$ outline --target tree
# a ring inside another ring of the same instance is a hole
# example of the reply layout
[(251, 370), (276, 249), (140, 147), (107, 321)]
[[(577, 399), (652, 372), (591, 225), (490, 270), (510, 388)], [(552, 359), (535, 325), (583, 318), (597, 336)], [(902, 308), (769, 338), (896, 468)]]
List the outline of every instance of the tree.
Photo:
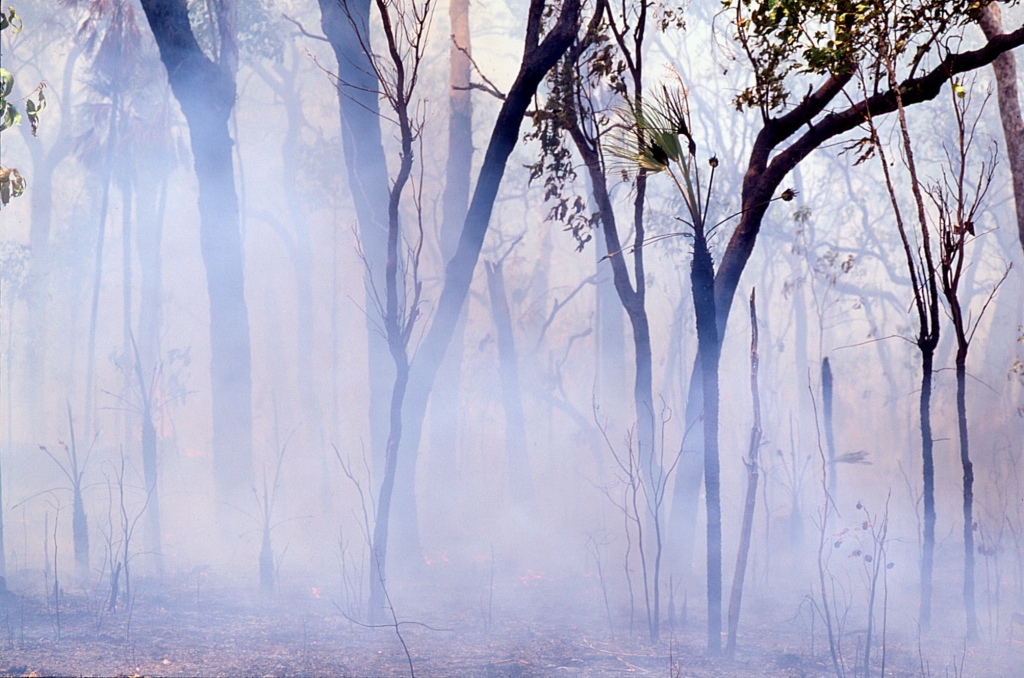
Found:
[(979, 116), (972, 121), (966, 118), (970, 102), (962, 85), (954, 83), (950, 90), (957, 131), (954, 147), (946, 151), (951, 164), (941, 182), (936, 182), (927, 192), (936, 210), (939, 241), (939, 278), (941, 290), (946, 302), (956, 342), (955, 369), (958, 438), (962, 471), (962, 493), (964, 560), (963, 598), (968, 638), (973, 641), (978, 638), (978, 622), (975, 601), (974, 533), (976, 526), (974, 519), (974, 472), (970, 454), (966, 393), (966, 363), (971, 342), (989, 304), (1009, 271), (1008, 267), (975, 317), (963, 303), (961, 286), (966, 260), (966, 245), (975, 239), (976, 227), (994, 171), (994, 156), (980, 166), (976, 180), (968, 176), (970, 156)]
[[(451, 30), (451, 44), (449, 48), (448, 137), (448, 154), (446, 159), (440, 240), (442, 264), (447, 263), (455, 253), (469, 200), (473, 155), (472, 46), (468, 0), (450, 0), (449, 5), (449, 18)], [(438, 376), (438, 387), (430, 401), (430, 453), (432, 460), (433, 482), (451, 483), (457, 477), (456, 468), (462, 376), (461, 372), (464, 355), (464, 338), (467, 312), (463, 309)], [(454, 496), (453, 492), (438, 498), (446, 502)], [(446, 515), (453, 515), (455, 511), (447, 510)]]
[[(22, 117), (16, 106), (9, 101), (15, 84), (14, 75), (0, 66), (0, 134), (20, 122)], [(27, 184), (17, 168), (0, 165), (0, 208), (9, 204), (10, 200), (23, 194)], [(42, 83), (25, 100), (25, 108), (34, 137), (39, 124), (39, 115), (45, 107), (45, 100)], [(13, 8), (8, 8), (6, 12), (0, 10), (0, 32), (10, 29), (14, 33), (19, 33), (22, 29), (22, 21)], [(2, 493), (0, 493), (0, 577), (6, 576), (6, 563), (4, 547), (3, 514)]]
[(449, 344), (468, 292), (489, 224), (491, 213), (508, 159), (517, 142), (522, 121), (534, 95), (545, 75), (577, 37), (581, 5), (580, 0), (565, 0), (542, 37), (545, 13), (554, 10), (543, 0), (531, 0), (527, 19), (523, 57), (515, 81), (505, 96), (492, 131), (464, 223), (456, 252), (446, 266), (443, 286), (434, 315), (414, 359), (409, 377), (408, 392), (402, 414), (404, 431), (400, 467), (396, 480), (398, 491), (398, 524), (403, 531), (401, 542), (406, 551), (416, 549), (415, 464), (429, 394)]
[(252, 457), (252, 399), (249, 322), (244, 293), (244, 274), (237, 194), (235, 188), (231, 136), (227, 126), (236, 98), (234, 77), (238, 62), (235, 6), (233, 0), (215, 0), (214, 5), (219, 46), (217, 62), (208, 58), (201, 49), (190, 24), (186, 0), (143, 0), (142, 5), (158, 46), (171, 88), (188, 123), (195, 169), (199, 184), (200, 237), (210, 305), (211, 379), (214, 472), (217, 494), (221, 500), (239, 499), (250, 484)]
[[(853, 6), (844, 1), (819, 3), (728, 2), (735, 38), (753, 73), (754, 84), (737, 95), (736, 106), (753, 108), (760, 113), (761, 126), (752, 145), (742, 185), (739, 223), (730, 238), (715, 275), (715, 304), (719, 337), (723, 337), (735, 292), (760, 232), (771, 199), (788, 174), (817, 148), (859, 127), (869, 114), (876, 118), (897, 111), (897, 90), (905, 108), (935, 98), (951, 77), (989, 65), (1000, 55), (1024, 43), (1024, 27), (993, 38), (979, 49), (934, 56), (936, 45), (963, 30), (971, 22), (975, 5), (967, 1), (926, 0), (893, 8), (881, 1)], [(682, 536), (683, 553), (691, 551), (702, 471), (702, 437), (697, 430), (683, 441), (669, 529)], [(690, 384), (685, 417), (687, 430), (703, 410), (698, 357)], [(888, 82), (880, 40), (893, 46), (892, 57), (908, 70), (897, 88)], [(821, 78), (820, 84), (797, 98), (790, 91), (790, 76), (799, 73)]]
[[(583, 38), (567, 52), (560, 64), (549, 74), (550, 92), (543, 111), (535, 115), (533, 136), (540, 141), (541, 156), (531, 168), (531, 179), (544, 178), (546, 196), (553, 203), (548, 218), (564, 222), (581, 248), (591, 239), (590, 226), (597, 224), (612, 272), (612, 282), (619, 301), (631, 324), (634, 352), (634, 375), (633, 392), (637, 455), (644, 495), (651, 504), (664, 477), (663, 450), (657, 449), (654, 412), (651, 335), (646, 303), (648, 282), (645, 269), (647, 166), (634, 166), (632, 148), (624, 154), (632, 176), (632, 244), (627, 248), (634, 266), (631, 280), (612, 198), (616, 159), (606, 157), (607, 140), (620, 123), (618, 116), (608, 114), (614, 107), (641, 110), (644, 105), (644, 42), (651, 3), (645, 0), (623, 5), (618, 15), (607, 2), (598, 2)], [(644, 579), (645, 592), (649, 598), (653, 588), (653, 608), (648, 610), (651, 642), (658, 640), (660, 615), (661, 505), (647, 505), (648, 534), (659, 544), (652, 553), (654, 564), (652, 580)], [(586, 168), (596, 213), (587, 216), (583, 199), (570, 195), (566, 185), (576, 178), (571, 151), (565, 146), (564, 137), (568, 136)], [(642, 120), (638, 118), (637, 138), (643, 137)], [(639, 543), (642, 559), (650, 545)], [(612, 143), (611, 156), (618, 150)]]
[[(381, 139), (380, 106), (372, 63), (362, 45), (373, 46), (369, 29), (371, 0), (319, 0), (322, 28), (336, 56), (338, 72), (337, 83), (341, 130), (348, 182), (353, 198), (359, 229), (359, 247), (367, 264), (364, 276), (364, 297), (367, 310), (374, 306), (374, 290), (384, 288), (383, 271), (386, 259), (387, 236), (388, 172)], [(368, 358), (370, 392), (369, 409), (371, 452), (377, 474), (383, 473), (388, 424), (388, 399), (395, 377), (386, 338), (368, 321), (367, 328), (369, 353)]]
[[(1016, 66), (1016, 59), (1012, 51), (1007, 50), (992, 61), (992, 66), (997, 85), (997, 98), (1006, 147), (1006, 153), (1010, 168), (1015, 199), (1018, 233), (1022, 248), (1024, 248), (1024, 118), (1022, 118), (1018, 93)], [(988, 41), (1003, 34), (1000, 5), (992, 0), (978, 14), (978, 22)]]

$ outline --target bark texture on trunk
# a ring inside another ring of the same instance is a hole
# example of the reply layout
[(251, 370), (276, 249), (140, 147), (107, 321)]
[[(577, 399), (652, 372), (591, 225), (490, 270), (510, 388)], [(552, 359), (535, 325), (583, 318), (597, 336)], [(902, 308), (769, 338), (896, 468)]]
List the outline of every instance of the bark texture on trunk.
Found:
[[(1018, 235), (1022, 248), (1024, 248), (1024, 122), (1022, 118), (1017, 81), (1016, 60), (1014, 53), (1008, 50), (994, 60), (992, 66), (997, 85), (997, 98), (1006, 147), (1006, 152), (1011, 172), (1015, 200)], [(996, 2), (992, 2), (979, 14), (979, 24), (988, 40), (1003, 35), (1000, 5)]]

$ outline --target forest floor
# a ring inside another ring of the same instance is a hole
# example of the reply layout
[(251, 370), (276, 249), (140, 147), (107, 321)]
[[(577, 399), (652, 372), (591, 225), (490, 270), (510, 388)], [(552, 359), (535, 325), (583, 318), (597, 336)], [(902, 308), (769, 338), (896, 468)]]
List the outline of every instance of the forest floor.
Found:
[[(515, 604), (498, 596), (475, 597), (457, 613), (443, 616), (428, 606), (401, 616), (401, 640), (392, 625), (372, 629), (350, 620), (330, 597), (311, 587), (266, 601), (248, 592), (195, 576), (173, 583), (138, 580), (133, 605), (110, 612), (103, 593), (65, 593), (59, 611), (42, 596), (7, 594), (0, 603), (0, 675), (217, 676), (378, 676), (393, 675), (444, 676), (652, 675), (657, 676), (835, 676), (824, 629), (790, 624), (769, 624), (744, 628), (736, 661), (707, 657), (703, 620), (691, 620), (684, 628), (663, 629), (661, 643), (649, 644), (638, 613), (630, 636), (627, 617), (612, 636), (607, 618), (560, 601), (564, 583), (539, 578), (522, 584), (531, 587), (529, 604)], [(1004, 642), (971, 646), (935, 638), (923, 651), (917, 641), (887, 643), (884, 676), (1024, 676), (1024, 640), (1009, 636)], [(846, 634), (846, 676), (862, 674), (855, 656), (862, 654), (863, 631)], [(874, 650), (871, 675), (880, 675), (880, 649)]]

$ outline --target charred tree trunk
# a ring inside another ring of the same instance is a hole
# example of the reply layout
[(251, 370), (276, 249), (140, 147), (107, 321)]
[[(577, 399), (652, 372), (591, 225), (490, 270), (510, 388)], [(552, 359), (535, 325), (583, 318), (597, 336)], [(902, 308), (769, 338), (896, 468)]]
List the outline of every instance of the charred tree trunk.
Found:
[(80, 485), (76, 485), (73, 489), (73, 513), (72, 518), (73, 546), (76, 569), (76, 577), (81, 582), (87, 582), (90, 576), (89, 557), (89, 539), (87, 518), (84, 508)]
[(526, 427), (519, 381), (519, 371), (514, 339), (513, 325), (507, 299), (501, 262), (494, 264), (487, 262), (486, 269), (491, 308), (497, 336), (498, 354), (502, 387), (502, 398), (505, 414), (505, 435), (509, 469), (510, 495), (513, 505), (519, 507), (530, 507), (533, 502), (533, 486), (527, 448)]
[(714, 286), (714, 267), (703, 228), (694, 228), (694, 251), (691, 275), (701, 368), (703, 401), (704, 473), (706, 494), (707, 534), (707, 596), (708, 618), (707, 637), (709, 654), (718, 655), (721, 651), (722, 550), (718, 436), (719, 400), (718, 370), (720, 350), (720, 340), (716, 324)]
[(931, 426), (931, 399), (934, 353), (934, 346), (921, 346), (922, 361), (921, 392), (919, 402), (919, 413), (922, 444), (923, 478), (923, 537), (921, 567), (921, 588), (919, 618), (922, 628), (927, 629), (930, 625), (936, 515), (934, 495), (934, 461), (933, 452), (934, 442)]
[(157, 484), (157, 447), (156, 432), (153, 420), (154, 414), (150, 403), (143, 408), (142, 417), (142, 428), (141, 437), (144, 480), (147, 494), (146, 511), (147, 515), (146, 536), (146, 548), (155, 561), (157, 574), (163, 575), (163, 560), (162, 556), (160, 506)]
[(973, 487), (974, 479), (973, 464), (970, 457), (966, 405), (966, 368), (967, 346), (965, 342), (958, 347), (956, 358), (956, 393), (958, 428), (960, 448), (960, 457), (963, 474), (963, 507), (964, 571), (963, 594), (968, 640), (975, 641), (978, 637), (978, 624), (975, 600), (975, 581), (973, 501)]
[(185, 2), (173, 0), (142, 0), (142, 5), (157, 43), (172, 90), (188, 123), (195, 169), (199, 185), (200, 243), (206, 274), (210, 311), (211, 381), (214, 473), (217, 495), (223, 501), (241, 498), (244, 489), (251, 486), (252, 442), (252, 399), (249, 319), (244, 294), (244, 265), (232, 152), (233, 143), (227, 125), (237, 96), (233, 74), (238, 52), (233, 49), (233, 21), (220, 21), (223, 62), (219, 65), (206, 57), (193, 35)]
[(753, 517), (756, 505), (757, 487), (759, 478), (758, 457), (762, 434), (760, 406), (758, 386), (758, 331), (754, 291), (752, 290), (750, 300), (751, 336), (751, 387), (753, 408), (753, 421), (751, 429), (748, 457), (745, 463), (747, 470), (747, 488), (745, 498), (736, 568), (734, 572), (728, 615), (728, 635), (726, 647), (726, 656), (730, 659), (734, 658), (745, 574), (751, 540)]
[(828, 490), (832, 501), (838, 505), (837, 488), (837, 470), (833, 423), (833, 376), (830, 364), (829, 358), (825, 357), (822, 361), (821, 368), (821, 376), (823, 411), (824, 427), (830, 472), (828, 476)]
[[(368, 265), (364, 278), (366, 308), (374, 308), (374, 289), (383, 290), (387, 243), (388, 216), (387, 211), (389, 185), (385, 157), (381, 139), (378, 87), (369, 58), (360, 45), (359, 35), (369, 36), (370, 0), (319, 0), (322, 28), (336, 56), (339, 78), (338, 95), (342, 138), (348, 179), (356, 211), (362, 252)], [(386, 339), (368, 323), (367, 329), (370, 394), (369, 411), (371, 454), (377, 475), (384, 471), (388, 433), (390, 389), (396, 379)]]

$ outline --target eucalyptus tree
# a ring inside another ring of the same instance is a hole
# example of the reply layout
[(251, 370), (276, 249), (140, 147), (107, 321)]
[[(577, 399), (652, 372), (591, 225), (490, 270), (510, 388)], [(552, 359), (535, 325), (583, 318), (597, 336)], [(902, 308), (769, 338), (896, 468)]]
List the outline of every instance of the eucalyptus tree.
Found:
[[(32, 190), (27, 193), (31, 208), (29, 236), (32, 263), (24, 292), (27, 309), (27, 329), (24, 347), (27, 378), (22, 380), (20, 398), (28, 404), (27, 427), (32, 435), (41, 435), (43, 424), (48, 343), (45, 338), (48, 327), (50, 292), (50, 272), (54, 256), (50, 241), (53, 222), (53, 181), (55, 170), (72, 150), (72, 131), (70, 105), (74, 71), (82, 52), (73, 44), (63, 64), (60, 88), (47, 99), (41, 86), (26, 100), (26, 113), (33, 112), (29, 125), (17, 125), (25, 141), (32, 164)], [(44, 81), (52, 75), (43, 64), (43, 58), (62, 37), (59, 31), (23, 31), (22, 17), (8, 6), (0, 19), (0, 30), (7, 35), (19, 35), (21, 42), (17, 53), (20, 63), (4, 82), (3, 89), (9, 91), (0, 97), (0, 110), (6, 134), (13, 133), (9, 126), (22, 119), (19, 106), (11, 97), (16, 83)], [(24, 191), (28, 185), (18, 169), (0, 164), (0, 197), (7, 195), (11, 200)], [(55, 128), (52, 121), (47, 125), (47, 133), (37, 139), (39, 112), (53, 103), (58, 122)], [(6, 62), (10, 66), (14, 54), (9, 54)], [(27, 43), (32, 45), (31, 51), (26, 49)]]
[[(375, 53), (369, 42), (369, 30), (355, 30), (354, 38), (368, 61), (374, 82), (373, 89), (378, 92), (390, 110), (386, 115), (397, 125), (400, 147), (398, 169), (390, 184), (387, 197), (387, 234), (383, 292), (374, 288), (374, 305), (380, 317), (395, 370), (391, 396), (384, 471), (378, 494), (370, 554), (370, 587), (369, 610), (372, 621), (380, 621), (391, 604), (386, 585), (390, 514), (403, 429), (402, 410), (407, 391), (410, 370), (409, 343), (419, 315), (422, 284), (419, 278), (419, 263), (423, 245), (422, 183), (415, 180), (412, 174), (425, 124), (417, 93), (434, 8), (431, 0), (414, 0), (396, 3), (375, 0), (376, 17), (382, 29), (385, 43), (384, 56)], [(415, 213), (407, 232), (403, 229), (400, 217), (407, 187), (411, 189), (411, 199)], [(345, 0), (341, 0), (342, 9), (351, 17)]]
[[(851, 3), (847, 1), (780, 3), (763, 0), (730, 0), (725, 3), (731, 35), (751, 72), (752, 83), (735, 97), (737, 107), (757, 111), (761, 124), (751, 148), (742, 184), (739, 221), (728, 242), (715, 275), (714, 294), (719, 338), (723, 336), (738, 283), (757, 241), (770, 200), (790, 172), (819, 147), (855, 131), (869, 113), (876, 118), (897, 111), (897, 91), (905, 108), (937, 97), (951, 77), (987, 66), (1001, 54), (1024, 43), (1024, 26), (993, 38), (978, 49), (938, 54), (936, 46), (967, 33), (979, 8), (969, 0), (927, 0), (895, 5), (883, 2)], [(683, 553), (692, 550), (696, 511), (703, 471), (702, 434), (697, 428), (683, 442), (669, 527), (673, 533), (683, 534)], [(700, 383), (695, 377), (690, 383), (685, 419), (687, 429), (699, 418), (703, 405)], [(902, 74), (895, 83), (890, 83), (883, 62), (892, 57)], [(699, 374), (699, 355), (693, 373)]]
[[(1024, 248), (1024, 120), (1022, 116), (1018, 92), (1016, 59), (1012, 51), (1006, 51), (993, 61), (992, 66), (997, 85), (997, 96), (1001, 122), (1003, 127), (1007, 158), (1011, 173), (1013, 190), (1015, 201), (1018, 235), (1022, 248)], [(978, 22), (986, 37), (990, 39), (1003, 34), (1001, 9), (998, 2), (991, 1), (978, 13)]]
[(188, 123), (195, 170), (199, 185), (200, 243), (205, 268), (210, 312), (210, 364), (213, 440), (213, 460), (216, 491), (221, 501), (238, 498), (250, 484), (252, 457), (252, 401), (250, 327), (244, 292), (243, 256), (229, 119), (236, 101), (235, 75), (238, 67), (237, 9), (233, 0), (211, 1), (217, 36), (216, 61), (204, 53), (191, 26), (186, 0), (142, 0), (142, 5), (158, 47), (172, 91)]
[(1009, 271), (1008, 267), (976, 314), (971, 312), (969, 299), (965, 300), (962, 286), (965, 267), (979, 264), (968, 259), (967, 246), (976, 239), (976, 225), (985, 206), (986, 195), (993, 178), (995, 160), (994, 153), (973, 172), (971, 155), (980, 113), (972, 120), (968, 118), (970, 99), (962, 85), (956, 84), (952, 89), (951, 96), (956, 125), (956, 139), (946, 150), (950, 163), (941, 179), (926, 190), (935, 208), (938, 236), (938, 255), (939, 285), (946, 304), (956, 344), (955, 364), (957, 423), (962, 473), (962, 496), (964, 560), (963, 598), (968, 639), (976, 640), (978, 636), (978, 622), (975, 602), (974, 469), (970, 454), (969, 433), (966, 398), (967, 379), (966, 364), (970, 346), (985, 312)]
[(517, 143), (522, 122), (537, 90), (546, 74), (577, 38), (582, 0), (564, 0), (560, 5), (550, 4), (545, 0), (531, 0), (528, 10), (522, 60), (513, 84), (503, 96), (503, 102), (495, 120), (467, 211), (456, 251), (446, 265), (443, 287), (433, 316), (411, 365), (407, 395), (402, 413), (404, 431), (396, 481), (396, 503), (397, 524), (405, 531), (401, 536), (402, 546), (408, 551), (419, 549), (416, 534), (415, 465), (429, 394), (450, 342), (467, 296), (488, 228), (492, 210), (509, 157)]
[[(130, 246), (133, 161), (129, 130), (145, 128), (129, 120), (134, 116), (132, 99), (140, 84), (140, 69), (141, 38), (134, 5), (123, 0), (105, 2), (93, 1), (71, 5), (84, 5), (84, 16), (76, 34), (86, 52), (92, 59), (88, 102), (83, 106), (90, 127), (74, 141), (77, 156), (87, 166), (99, 159), (101, 190), (95, 246), (86, 357), (85, 408), (85, 429), (88, 434), (96, 428), (96, 338), (99, 319), (100, 291), (103, 274), (105, 244), (112, 185), (116, 182), (120, 190), (122, 205), (123, 281), (123, 357), (130, 356), (131, 312), (131, 271)], [(125, 371), (125, 380), (130, 383), (131, 369)]]
[[(448, 139), (439, 244), (443, 263), (447, 262), (455, 253), (469, 200), (473, 155), (472, 42), (470, 23), (470, 4), (468, 0), (450, 0), (448, 9), (451, 32), (451, 43), (449, 47)], [(434, 482), (453, 482), (458, 441), (460, 393), (462, 389), (462, 366), (464, 355), (464, 339), (467, 313), (464, 308), (438, 376), (438, 387), (430, 401), (430, 438), (429, 445)], [(455, 493), (445, 493), (441, 501), (449, 501)]]
[[(373, 308), (374, 290), (384, 288), (383, 275), (386, 257), (387, 237), (388, 174), (381, 134), (380, 103), (370, 57), (362, 46), (373, 47), (373, 36), (370, 31), (371, 0), (319, 0), (322, 29), (335, 54), (337, 63), (337, 92), (347, 177), (355, 208), (359, 232), (359, 246), (367, 265), (364, 274), (364, 296), (366, 309)], [(390, 387), (394, 382), (394, 366), (391, 360), (386, 339), (371, 322), (367, 322), (368, 349), (370, 448), (377, 474), (383, 471), (388, 424), (387, 412)]]
[[(660, 574), (663, 540), (662, 501), (667, 480), (663, 452), (656, 444), (653, 391), (651, 334), (646, 301), (648, 282), (645, 263), (647, 187), (649, 173), (663, 168), (638, 159), (634, 139), (618, 144), (609, 141), (623, 124), (617, 111), (634, 111), (626, 125), (632, 125), (637, 144), (647, 144), (644, 116), (645, 104), (644, 80), (645, 40), (653, 5), (649, 0), (639, 0), (618, 7), (599, 1), (584, 36), (566, 54), (549, 76), (550, 89), (543, 110), (534, 115), (534, 135), (540, 142), (541, 156), (531, 167), (531, 178), (544, 180), (546, 197), (553, 203), (548, 217), (563, 221), (581, 248), (590, 240), (592, 224), (599, 228), (607, 259), (610, 265), (615, 293), (631, 325), (634, 351), (633, 418), (636, 428), (636, 458), (642, 479), (645, 525), (637, 525), (640, 557), (651, 641), (659, 638), (660, 606)], [(618, 171), (625, 170), (632, 180), (630, 223), (634, 236), (629, 246), (623, 244), (612, 195)], [(574, 157), (567, 145), (569, 140), (583, 162), (596, 211), (587, 215), (584, 201), (572, 195), (570, 184), (576, 177)], [(632, 259), (632, 276), (626, 261)]]

